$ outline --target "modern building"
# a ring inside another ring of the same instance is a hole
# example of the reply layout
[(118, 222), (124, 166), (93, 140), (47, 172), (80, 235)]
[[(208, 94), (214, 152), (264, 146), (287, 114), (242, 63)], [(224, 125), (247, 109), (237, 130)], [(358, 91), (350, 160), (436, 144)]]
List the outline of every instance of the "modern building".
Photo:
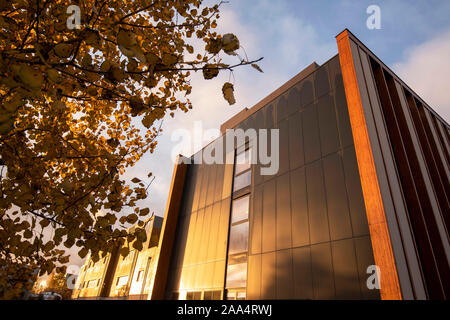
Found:
[[(252, 164), (248, 159), (256, 154), (253, 136), (223, 155), (228, 164), (186, 164), (191, 160), (203, 158), (200, 152), (188, 158), (180, 157), (174, 169), (159, 245), (155, 272), (152, 276), (150, 299), (446, 299), (450, 297), (449, 199), (450, 127), (439, 115), (347, 29), (336, 36), (338, 54), (322, 65), (312, 64), (250, 109), (245, 109), (221, 125), (222, 135), (227, 136), (227, 129), (279, 129), (279, 171), (272, 175), (261, 175), (262, 163)], [(207, 146), (201, 151), (220, 157), (221, 137)]]
[[(112, 254), (108, 254), (95, 263), (88, 255), (78, 277), (72, 295), (72, 299), (123, 299), (138, 300), (147, 299), (150, 289), (150, 281), (154, 266), (154, 259), (157, 249), (163, 219), (158, 216), (153, 216), (146, 220), (144, 227), (147, 233), (147, 240), (143, 245), (143, 249), (139, 251), (130, 246), (130, 253), (125, 257), (121, 255), (118, 247)], [(134, 226), (128, 229), (133, 232)], [(128, 246), (127, 242), (124, 246)]]

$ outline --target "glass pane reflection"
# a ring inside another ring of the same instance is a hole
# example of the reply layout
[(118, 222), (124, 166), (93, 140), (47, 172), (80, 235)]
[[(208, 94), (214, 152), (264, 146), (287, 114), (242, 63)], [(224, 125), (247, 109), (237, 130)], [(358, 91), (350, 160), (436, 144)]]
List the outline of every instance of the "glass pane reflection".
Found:
[(250, 169), (251, 161), (251, 153), (249, 148), (248, 150), (237, 155), (236, 158), (235, 175), (236, 175), (248, 169)]
[(249, 196), (245, 196), (243, 197), (233, 201), (232, 208), (232, 223), (248, 219), (249, 203)]
[(228, 254), (233, 254), (243, 252), (248, 250), (248, 222), (247, 222), (231, 226), (230, 231), (230, 241)]
[(248, 171), (234, 178), (234, 184), (233, 191), (236, 191), (244, 188), (245, 187), (249, 186), (251, 182), (251, 170)]
[(240, 287), (245, 287), (246, 285), (247, 273), (247, 263), (240, 263), (242, 264), (229, 265), (227, 269), (227, 277), (226, 286), (229, 287), (235, 288)]

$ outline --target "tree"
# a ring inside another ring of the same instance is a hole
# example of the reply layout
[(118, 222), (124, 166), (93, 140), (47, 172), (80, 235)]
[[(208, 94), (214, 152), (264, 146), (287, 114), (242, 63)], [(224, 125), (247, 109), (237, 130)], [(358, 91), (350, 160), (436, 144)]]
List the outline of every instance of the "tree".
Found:
[(63, 273), (58, 273), (54, 271), (50, 274), (50, 275), (47, 281), (47, 285), (45, 289), (43, 290), (53, 292), (60, 294), (64, 300), (72, 299), (71, 298), (71, 296), (72, 290), (68, 288), (66, 275)]
[[(212, 79), (222, 71), (232, 72), (235, 67), (249, 65), (260, 71), (255, 62), (237, 54), (240, 44), (236, 35), (215, 33), (221, 3), (208, 7), (199, 0), (87, 0), (83, 1), (55, 0), (0, 0), (0, 177), (0, 268), (15, 266), (40, 267), (40, 275), (54, 271), (64, 272), (68, 257), (65, 249), (78, 246), (80, 257), (85, 257), (89, 250), (94, 261), (127, 241), (137, 248), (145, 241), (145, 232), (139, 228), (128, 234), (123, 227), (126, 223), (134, 224), (150, 213), (148, 208), (139, 208), (138, 202), (147, 196), (148, 183), (138, 178), (129, 183), (121, 178), (126, 169), (136, 163), (142, 155), (155, 149), (162, 119), (167, 115), (173, 116), (175, 110), (187, 111), (193, 107), (188, 97), (192, 89), (190, 81), (191, 72), (202, 72), (205, 79)], [(225, 98), (230, 104), (234, 103), (233, 84), (226, 82), (222, 90)], [(0, 272), (0, 285), (10, 279)], [(225, 62), (226, 59), (236, 59), (236, 63)], [(126, 209), (128, 214), (121, 216)]]

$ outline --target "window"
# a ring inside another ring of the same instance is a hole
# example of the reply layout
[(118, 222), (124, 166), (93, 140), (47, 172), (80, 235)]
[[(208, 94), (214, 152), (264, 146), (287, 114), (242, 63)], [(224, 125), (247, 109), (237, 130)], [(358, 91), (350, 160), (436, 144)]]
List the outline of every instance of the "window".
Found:
[(248, 195), (233, 201), (232, 206), (232, 221), (230, 222), (234, 223), (248, 219), (249, 205), (249, 197)]
[(235, 177), (234, 180), (233, 192), (240, 190), (250, 185), (251, 183), (251, 170), (249, 170), (240, 175)]
[(251, 168), (251, 154), (250, 150), (252, 149), (249, 149), (243, 152), (242, 152), (236, 156), (236, 162), (235, 171), (235, 175), (237, 175)]
[(193, 297), (193, 292), (188, 292), (186, 295), (186, 300), (194, 300)]
[[(236, 289), (227, 293), (227, 299), (245, 299), (245, 292), (240, 289), (244, 294), (237, 295), (237, 288), (245, 288), (247, 279), (247, 264), (248, 242), (249, 223), (248, 219), (249, 213), (249, 202), (250, 196), (248, 194), (232, 200), (231, 221), (229, 232), (228, 257), (226, 276), (226, 287)], [(240, 191), (241, 194), (246, 192), (246, 187), (250, 186), (252, 178), (251, 171), (251, 150), (250, 148), (242, 152), (237, 153), (236, 158), (234, 182), (233, 183), (233, 192)], [(241, 195), (233, 194), (236, 197)]]
[(204, 294), (203, 300), (213, 300), (212, 297), (212, 291), (205, 291)]
[(120, 287), (126, 285), (128, 282), (128, 275), (126, 276), (119, 277), (117, 278), (116, 287)]
[(246, 292), (242, 290), (228, 290), (227, 293), (227, 300), (245, 300), (246, 298)]
[(88, 288), (94, 288), (98, 286), (98, 281), (97, 279), (95, 280), (90, 280), (87, 285)]
[(186, 296), (186, 300), (201, 300), (201, 296), (202, 292), (200, 291), (197, 291), (193, 292), (188, 292)]
[(217, 291), (213, 291), (213, 300), (221, 300), (222, 298), (222, 291), (220, 290), (215, 290)]
[(238, 293), (237, 291), (236, 300), (245, 300), (246, 298), (246, 292), (244, 291), (239, 291)]
[(252, 150), (250, 148), (246, 150), (237, 154), (235, 158), (235, 169), (234, 176), (235, 174), (234, 182), (233, 192), (243, 189), (251, 184), (251, 156)]
[(138, 273), (136, 280), (136, 282), (139, 282), (144, 271), (145, 270), (140, 270)]
[(238, 253), (245, 252), (248, 250), (248, 225), (249, 227), (248, 221), (246, 222), (235, 225), (232, 225), (230, 229), (230, 233), (229, 248), (228, 254), (230, 255)]
[(221, 298), (221, 291), (219, 290), (216, 290), (212, 291), (204, 291), (204, 295), (203, 300), (220, 300)]
[(232, 265), (228, 265), (227, 272), (227, 277), (226, 286), (232, 288), (241, 287), (245, 287), (246, 285), (247, 273), (247, 264), (246, 262), (244, 263), (236, 264)]

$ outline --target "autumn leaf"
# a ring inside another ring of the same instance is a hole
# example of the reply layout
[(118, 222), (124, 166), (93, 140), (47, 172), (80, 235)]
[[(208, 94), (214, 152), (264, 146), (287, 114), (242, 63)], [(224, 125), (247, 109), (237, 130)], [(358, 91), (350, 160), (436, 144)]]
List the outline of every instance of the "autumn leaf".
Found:
[(126, 218), (127, 222), (131, 224), (137, 223), (135, 222), (138, 220), (138, 216), (137, 215), (133, 213), (133, 214), (128, 215)]
[(225, 99), (231, 105), (235, 104), (234, 91), (234, 87), (231, 83), (227, 82), (223, 85), (222, 89), (223, 95)]
[(78, 254), (80, 258), (85, 258), (88, 252), (89, 251), (85, 248), (83, 248), (79, 250), (78, 253)]
[(170, 66), (176, 64), (178, 61), (178, 57), (174, 54), (168, 53), (164, 53), (162, 56), (162, 63), (167, 66)]
[(122, 247), (119, 251), (122, 256), (125, 257), (129, 254), (130, 251), (128, 247)]
[(225, 34), (222, 39), (222, 48), (224, 51), (224, 52), (229, 54), (239, 49), (240, 45), (238, 38), (233, 34), (229, 33), (227, 34)]
[(70, 57), (73, 50), (73, 45), (66, 43), (59, 43), (61, 44), (57, 44), (54, 48), (55, 55), (61, 58), (66, 58)]
[(137, 250), (139, 251), (143, 249), (143, 247), (142, 242), (141, 242), (137, 240), (133, 242), (132, 247)]
[(148, 214), (150, 210), (149, 208), (143, 208), (145, 209), (141, 209), (139, 214), (140, 216), (144, 216)]
[(256, 64), (251, 64), (252, 67), (258, 71), (262, 73), (263, 73), (263, 70)]
[(203, 73), (204, 79), (208, 80), (211, 79), (215, 77), (219, 74), (219, 70), (217, 65), (213, 64), (208, 64), (203, 67)]

